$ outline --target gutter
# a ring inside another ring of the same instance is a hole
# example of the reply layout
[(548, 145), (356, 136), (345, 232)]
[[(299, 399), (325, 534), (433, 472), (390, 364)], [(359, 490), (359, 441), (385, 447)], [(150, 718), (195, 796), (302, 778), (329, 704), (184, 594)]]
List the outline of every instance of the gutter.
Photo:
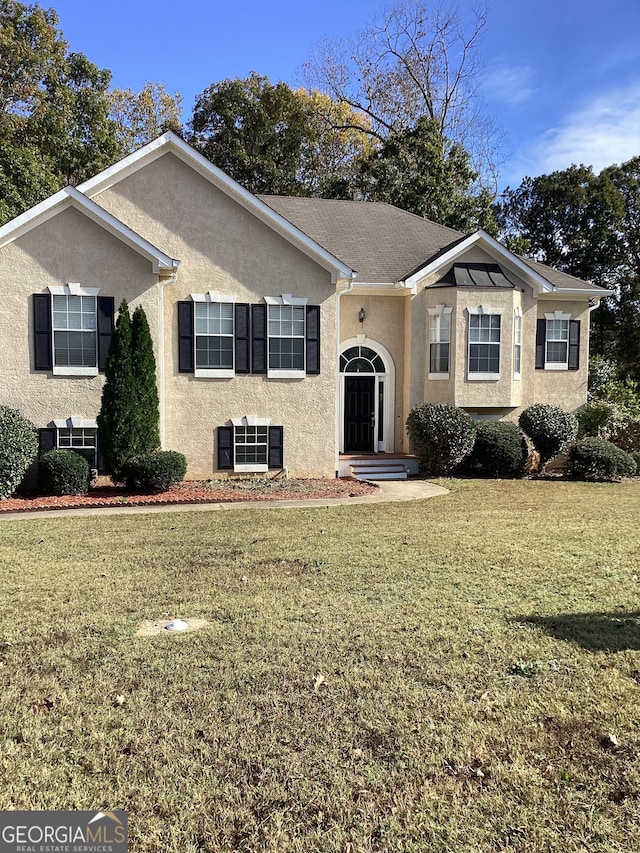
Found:
[(159, 281), (158, 298), (158, 328), (159, 348), (158, 371), (159, 417), (160, 447), (163, 451), (165, 448), (166, 434), (166, 425), (165, 356), (164, 301), (164, 289), (169, 285), (173, 284), (177, 281), (179, 261), (173, 259), (173, 265), (174, 271), (171, 277), (164, 281)]

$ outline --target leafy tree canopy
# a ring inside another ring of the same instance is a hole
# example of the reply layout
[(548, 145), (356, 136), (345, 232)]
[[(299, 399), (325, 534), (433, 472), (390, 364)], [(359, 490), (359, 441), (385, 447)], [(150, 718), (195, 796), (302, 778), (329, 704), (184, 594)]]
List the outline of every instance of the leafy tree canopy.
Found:
[(151, 141), (166, 131), (181, 133), (182, 97), (178, 91), (171, 95), (166, 91), (165, 83), (156, 83), (147, 81), (140, 92), (136, 93), (130, 89), (113, 89), (108, 95), (111, 118), (116, 122), (116, 136), (124, 153), (130, 153)]

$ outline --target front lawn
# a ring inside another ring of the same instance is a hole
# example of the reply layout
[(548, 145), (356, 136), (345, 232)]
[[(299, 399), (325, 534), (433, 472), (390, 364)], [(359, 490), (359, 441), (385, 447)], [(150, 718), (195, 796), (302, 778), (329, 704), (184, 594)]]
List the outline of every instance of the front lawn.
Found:
[[(459, 481), (445, 481), (452, 493), (421, 502), (302, 509), (47, 519), (0, 523), (0, 809), (127, 809), (132, 853), (218, 853), (224, 851), (351, 853), (484, 853), (488, 851), (625, 852), (640, 849), (640, 481), (612, 485), (540, 481)], [(133, 636), (142, 621), (174, 617), (207, 619), (208, 627), (183, 635)]]

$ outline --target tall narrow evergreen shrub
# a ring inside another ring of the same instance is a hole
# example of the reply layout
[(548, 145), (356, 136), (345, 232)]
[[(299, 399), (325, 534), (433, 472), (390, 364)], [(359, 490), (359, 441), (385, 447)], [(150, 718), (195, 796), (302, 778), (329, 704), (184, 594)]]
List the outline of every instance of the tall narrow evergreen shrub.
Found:
[(134, 441), (137, 454), (158, 449), (160, 444), (159, 427), (159, 399), (156, 380), (156, 366), (152, 340), (146, 315), (142, 307), (138, 306), (133, 313), (132, 324), (132, 367), (137, 408), (137, 425), (138, 433)]
[(119, 309), (119, 315), (112, 335), (105, 368), (105, 382), (103, 387), (100, 413), (97, 418), (99, 447), (107, 470), (116, 481), (121, 479), (122, 467), (128, 458), (136, 453), (138, 449), (132, 441), (138, 431), (137, 397), (132, 360), (132, 331), (128, 303), (123, 299)]

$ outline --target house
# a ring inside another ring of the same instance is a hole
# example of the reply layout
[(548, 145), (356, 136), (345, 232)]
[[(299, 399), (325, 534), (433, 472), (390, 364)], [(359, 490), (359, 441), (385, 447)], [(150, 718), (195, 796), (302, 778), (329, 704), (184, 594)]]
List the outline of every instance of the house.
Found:
[(332, 476), (348, 472), (348, 455), (409, 452), (404, 422), (412, 406), (425, 402), (452, 402), (479, 418), (516, 420), (521, 410), (535, 402), (554, 403), (572, 411), (586, 401), (590, 312), (608, 291), (516, 256), (482, 230), (466, 236), (385, 204), (252, 195), (169, 132), (78, 187), (69, 186), (0, 228), (0, 277), (2, 340), (0, 402), (17, 408), (41, 430), (42, 447), (73, 447), (97, 463), (96, 430), (105, 362), (115, 313), (122, 299), (145, 310), (155, 344), (162, 446), (186, 454), (190, 478), (210, 477), (218, 472), (256, 472), (285, 467), (291, 474)]

